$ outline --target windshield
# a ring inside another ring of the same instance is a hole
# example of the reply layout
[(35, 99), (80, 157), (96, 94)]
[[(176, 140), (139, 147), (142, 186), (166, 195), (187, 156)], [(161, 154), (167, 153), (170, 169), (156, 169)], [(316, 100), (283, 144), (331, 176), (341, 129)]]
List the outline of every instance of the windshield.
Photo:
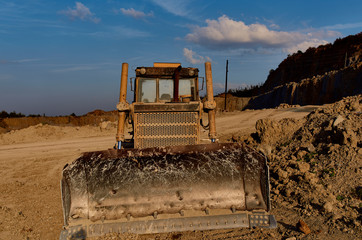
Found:
[(159, 100), (162, 101), (170, 102), (173, 98), (173, 95), (174, 83), (173, 79), (160, 79), (159, 82)]
[[(154, 78), (139, 78), (138, 83), (138, 88), (137, 101), (146, 103), (161, 102), (169, 102), (173, 101), (174, 95), (174, 79)], [(196, 95), (195, 78), (190, 78), (186, 79), (179, 79), (179, 97), (184, 98), (188, 98), (191, 100), (196, 100)]]

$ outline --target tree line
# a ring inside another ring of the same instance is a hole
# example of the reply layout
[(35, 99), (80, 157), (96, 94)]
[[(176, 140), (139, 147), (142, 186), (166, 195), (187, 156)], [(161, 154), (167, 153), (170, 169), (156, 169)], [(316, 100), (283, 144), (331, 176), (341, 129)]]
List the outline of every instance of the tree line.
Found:
[[(25, 117), (27, 116), (23, 114), (19, 112), (20, 113), (18, 113), (14, 111), (13, 111), (9, 113), (3, 110), (3, 111), (0, 112), (0, 118), (18, 118)], [(39, 114), (30, 114), (26, 117), (41, 117), (41, 115)]]
[[(3, 110), (3, 111), (0, 112), (0, 119), (9, 118), (13, 118), (30, 117), (46, 117), (46, 116), (44, 113), (43, 115), (37, 114), (32, 114), (26, 115), (19, 112), (20, 113), (13, 111), (9, 113)], [(78, 116), (74, 113), (72, 113), (69, 116), (73, 117), (77, 117)], [(62, 117), (62, 115), (60, 115), (56, 117)]]
[(234, 89), (229, 89), (228, 92), (234, 96), (239, 97), (251, 97), (256, 96), (260, 94), (260, 90), (263, 84), (261, 83), (260, 83), (256, 85), (250, 85), (246, 87), (242, 87)]

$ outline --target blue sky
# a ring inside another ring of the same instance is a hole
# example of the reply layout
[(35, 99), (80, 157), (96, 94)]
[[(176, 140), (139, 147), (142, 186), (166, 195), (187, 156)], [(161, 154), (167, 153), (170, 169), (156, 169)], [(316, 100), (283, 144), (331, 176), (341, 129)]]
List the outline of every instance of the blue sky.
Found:
[(121, 62), (129, 62), (129, 77), (134, 77), (134, 69), (138, 66), (152, 66), (153, 62), (180, 62), (185, 67), (198, 67), (202, 76), (204, 75), (204, 62), (209, 59), (212, 63), (215, 91), (220, 92), (224, 87), (226, 58), (229, 60), (229, 87), (233, 88), (253, 84), (264, 83), (270, 69), (275, 69), (287, 55), (300, 50), (304, 51), (309, 47), (332, 42), (337, 38), (362, 32), (362, 0), (342, 1), (286, 1), (272, 1), (260, 0), (250, 1), (232, 0), (228, 1), (204, 0), (197, 1), (155, 0), (120, 1), (111, 0), (97, 1), (57, 1), (43, 0), (21, 1), (0, 0), (0, 110), (49, 115), (84, 114), (95, 109), (114, 110), (118, 99)]

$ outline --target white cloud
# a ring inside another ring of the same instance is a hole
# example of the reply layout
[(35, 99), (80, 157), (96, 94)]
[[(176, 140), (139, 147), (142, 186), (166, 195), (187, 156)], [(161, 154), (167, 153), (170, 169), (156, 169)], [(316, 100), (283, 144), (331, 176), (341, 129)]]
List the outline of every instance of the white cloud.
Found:
[(358, 22), (354, 23), (340, 24), (339, 24), (323, 27), (326, 29), (342, 30), (347, 29), (360, 28), (358, 29), (362, 28), (362, 22)]
[(131, 38), (148, 37), (151, 35), (147, 32), (141, 31), (133, 28), (129, 28), (122, 26), (111, 26), (113, 27), (108, 27), (104, 29), (105, 31), (96, 32), (90, 33), (88, 35), (96, 37), (105, 38), (120, 38), (118, 39)]
[(120, 10), (122, 13), (123, 14), (127, 16), (130, 16), (136, 19), (139, 19), (147, 17), (151, 17), (153, 16), (153, 12), (147, 13), (147, 14), (141, 11), (138, 11), (132, 8), (128, 9), (121, 8)]
[[(313, 47), (327, 43), (325, 40), (315, 37), (320, 37), (324, 34), (320, 30), (318, 34), (313, 32), (307, 33), (296, 32), (276, 31), (270, 29), (266, 26), (258, 23), (247, 25), (242, 21), (235, 21), (224, 15), (215, 20), (206, 20), (207, 26), (203, 27), (195, 26), (191, 33), (187, 34), (185, 38), (189, 41), (209, 48), (218, 49), (228, 49), (249, 48), (253, 49), (268, 48), (276, 48), (288, 52), (294, 51), (295, 49), (304, 51), (309, 47)], [(331, 33), (324, 33), (325, 35)]]
[(63, 31), (58, 33), (59, 35), (64, 36), (89, 36), (102, 39), (108, 39), (106, 38), (112, 39), (116, 39), (137, 38), (141, 38), (150, 37), (151, 35), (149, 32), (141, 31), (134, 28), (130, 28), (120, 25), (116, 25), (118, 26), (106, 26), (101, 29), (101, 31), (92, 31), (94, 32), (84, 31), (75, 30), (69, 31)]
[(326, 38), (333, 38), (340, 37), (343, 35), (339, 32), (330, 30), (319, 30), (309, 29), (311, 30), (307, 30), (307, 35), (311, 38), (321, 39)]
[(99, 67), (89, 66), (73, 66), (75, 67), (71, 67), (60, 69), (56, 69), (52, 71), (55, 72), (71, 72), (82, 71), (86, 71), (97, 70), (98, 68)]
[(153, 2), (157, 5), (161, 7), (168, 12), (177, 16), (181, 16), (186, 17), (190, 13), (190, 9), (188, 6), (189, 1), (187, 0), (166, 0), (168, 1), (162, 0), (153, 0)]
[(80, 2), (76, 2), (76, 4), (74, 8), (73, 9), (69, 8), (66, 10), (60, 11), (60, 13), (68, 17), (72, 20), (81, 19), (79, 20), (86, 21), (90, 21), (96, 23), (97, 23), (101, 20), (99, 18), (95, 17), (93, 13), (89, 10), (90, 9)]
[(98, 62), (100, 63), (88, 64), (69, 64), (51, 65), (56, 67), (56, 69), (54, 69), (51, 71), (57, 73), (70, 72), (84, 71), (101, 70), (106, 68), (109, 66), (115, 66), (114, 63), (106, 62)]
[(270, 26), (270, 28), (275, 29), (280, 29), (280, 26), (274, 23), (272, 23), (268, 26)]
[(300, 50), (300, 51), (304, 51), (308, 49), (310, 47), (318, 47), (319, 45), (323, 45), (328, 43), (328, 42), (324, 40), (312, 39), (311, 40), (307, 40), (293, 46), (289, 47), (285, 49), (288, 53), (295, 53)]
[(281, 27), (274, 22), (274, 21), (269, 19), (263, 18), (263, 19), (268, 25), (271, 29), (279, 30), (280, 28)]
[(24, 63), (33, 62), (40, 61), (40, 59), (28, 59), (12, 60), (1, 60), (0, 58), (0, 64), (17, 64)]
[(211, 61), (211, 59), (210, 58), (206, 56), (204, 57), (197, 54), (193, 51), (191, 49), (185, 48), (183, 50), (183, 55), (185, 56), (186, 60), (192, 64), (197, 64), (204, 63), (206, 61)]

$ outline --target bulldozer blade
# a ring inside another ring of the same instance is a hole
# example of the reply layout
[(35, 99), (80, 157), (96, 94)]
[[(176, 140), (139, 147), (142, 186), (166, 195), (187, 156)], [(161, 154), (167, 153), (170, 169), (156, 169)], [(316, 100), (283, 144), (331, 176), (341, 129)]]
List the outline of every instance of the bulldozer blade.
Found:
[(269, 214), (270, 209), (269, 194), (269, 174), (265, 156), (259, 153), (243, 144), (236, 143), (210, 144), (159, 148), (139, 149), (110, 150), (85, 153), (72, 163), (64, 167), (61, 184), (65, 229), (60, 236), (96, 236), (111, 232), (155, 233), (162, 232), (260, 226), (265, 227), (276, 227), (275, 218)]
[(114, 222), (99, 224), (80, 225), (72, 227), (62, 231), (60, 238), (60, 240), (77, 239), (86, 239), (89, 237), (95, 237), (108, 234), (119, 233), (150, 234), (171, 232), (194, 231), (209, 230), (238, 228), (245, 227), (260, 227), (275, 228), (277, 225), (276, 221), (273, 215), (257, 214), (253, 214), (249, 215), (245, 213), (238, 214), (195, 217), (181, 218), (172, 218), (155, 220), (120, 222)]

